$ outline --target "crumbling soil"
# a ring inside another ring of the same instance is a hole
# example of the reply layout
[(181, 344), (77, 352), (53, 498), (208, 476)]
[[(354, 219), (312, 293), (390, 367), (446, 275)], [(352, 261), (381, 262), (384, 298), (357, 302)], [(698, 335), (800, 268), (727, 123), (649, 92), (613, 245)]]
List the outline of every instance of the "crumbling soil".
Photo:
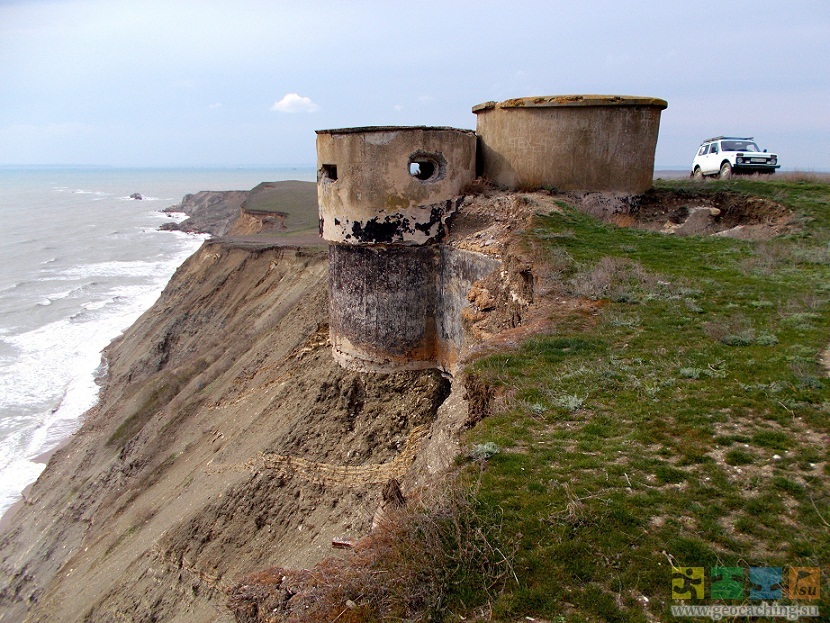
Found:
[(248, 191), (201, 191), (197, 193), (184, 195), (181, 203), (167, 208), (165, 212), (181, 212), (187, 214), (188, 218), (178, 223), (172, 222), (163, 224), (161, 229), (198, 233), (207, 233), (217, 236), (225, 235), (239, 216), (240, 208), (248, 195)]
[(303, 568), (331, 553), (333, 539), (355, 539), (368, 532), (390, 478), (409, 484), (406, 477), (419, 452), (425, 453), (439, 407), (449, 394), (449, 381), (436, 371), (363, 375), (341, 369), (332, 359), (327, 341), (326, 256), (323, 252), (279, 247), (251, 249), (211, 242), (182, 265), (158, 303), (109, 349), (109, 381), (98, 408), (89, 414), (83, 428), (54, 457), (0, 542), (0, 607), (6, 620), (51, 621), (58, 610), (62, 621), (111, 621), (134, 620), (197, 621), (229, 620), (224, 608), (225, 590), (247, 572), (275, 564)]
[(794, 230), (793, 215), (789, 209), (770, 199), (746, 196), (735, 192), (719, 191), (651, 189), (644, 194), (634, 196), (609, 193), (569, 193), (562, 198), (584, 212), (621, 226), (645, 229), (679, 235), (714, 235), (753, 240), (764, 240)]
[[(495, 397), (492, 389), (459, 373), (453, 385), (437, 371), (373, 374), (346, 371), (333, 362), (328, 341), (327, 256), (324, 248), (294, 247), (263, 234), (254, 224), (241, 238), (210, 241), (180, 268), (157, 303), (107, 351), (110, 375), (99, 405), (88, 414), (83, 428), (52, 459), (8, 529), (0, 535), (0, 621), (51, 621), (61, 611), (61, 621), (233, 621), (226, 598), (242, 577), (270, 567), (307, 568), (333, 554), (332, 543), (354, 541), (368, 534), (384, 503), (384, 491), (394, 479), (404, 496), (446, 474), (459, 450), (458, 432), (487, 416)], [(536, 213), (549, 214), (562, 200), (617, 224), (679, 234), (712, 234), (765, 237), (791, 228), (789, 212), (774, 202), (725, 193), (651, 191), (639, 197), (590, 194), (511, 193), (487, 189), (466, 199), (463, 209), (451, 219), (444, 244), (498, 258), (503, 267), (473, 285), (462, 313), (464, 330), (474, 345), (467, 358), (513, 347), (534, 333), (553, 331), (560, 320), (594, 322), (602, 302), (566, 297), (520, 236)]]
[(227, 235), (232, 236), (248, 236), (261, 233), (273, 233), (284, 232), (287, 228), (285, 221), (289, 214), (282, 212), (275, 212), (255, 211), (247, 210), (243, 207), (240, 208), (238, 217), (228, 230)]

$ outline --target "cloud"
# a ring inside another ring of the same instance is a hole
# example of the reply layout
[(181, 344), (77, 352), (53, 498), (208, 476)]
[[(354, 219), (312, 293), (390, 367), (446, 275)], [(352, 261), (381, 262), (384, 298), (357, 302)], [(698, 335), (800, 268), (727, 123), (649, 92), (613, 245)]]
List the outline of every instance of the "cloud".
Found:
[(296, 93), (288, 93), (280, 100), (274, 103), (270, 110), (279, 112), (290, 113), (299, 113), (303, 112), (312, 113), (317, 111), (320, 107), (309, 98), (300, 95)]
[(218, 109), (223, 107), (223, 104), (219, 102), (217, 102), (209, 105), (209, 109)]

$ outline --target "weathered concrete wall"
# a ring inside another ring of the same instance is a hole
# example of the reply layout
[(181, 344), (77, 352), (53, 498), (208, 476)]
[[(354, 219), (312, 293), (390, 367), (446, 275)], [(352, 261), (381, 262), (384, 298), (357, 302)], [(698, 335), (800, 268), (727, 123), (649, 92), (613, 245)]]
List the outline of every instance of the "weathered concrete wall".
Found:
[(329, 244), (329, 308), (330, 338), (335, 359), (350, 368), (364, 370), (420, 369), (434, 367), (433, 356), (435, 337), (435, 252), (433, 247), (382, 246)]
[(475, 179), (476, 138), (473, 131), (430, 127), (374, 127), (317, 131), (318, 196), (321, 234), (329, 243), (330, 336), (336, 361), (352, 369), (382, 371), (439, 367), (449, 371), (456, 363), (463, 345), (460, 311), (466, 303), (466, 292), (475, 280), (493, 268), (491, 260), (476, 262), (474, 258), (455, 255), (435, 244), (444, 234), (445, 220), (461, 207), (464, 187)]
[(491, 256), (441, 245), (437, 249), (439, 256), (439, 269), (436, 274), (436, 341), (434, 358), (444, 370), (454, 372), (459, 361), (466, 353), (472, 341), (471, 336), (465, 333), (462, 324), (462, 310), (469, 305), (467, 295), (475, 282), (502, 268), (502, 262)]
[(610, 191), (640, 193), (651, 187), (661, 111), (667, 107), (665, 100), (642, 97), (592, 95), (574, 95), (518, 98), (497, 103), (489, 102), (474, 107), (473, 112), (477, 115), (480, 173), (494, 183), (507, 188), (537, 188), (549, 186), (564, 190)]
[(436, 245), (418, 246), (370, 246), (331, 244), (329, 248), (329, 300), (330, 338), (335, 359), (342, 365), (356, 370), (387, 371), (438, 367), (453, 373), (469, 342), (461, 324), (461, 310), (468, 305), (467, 294), (473, 284), (501, 266), (500, 261), (485, 255)]
[(321, 234), (327, 241), (351, 244), (424, 244), (441, 236), (445, 219), (458, 209), (464, 186), (474, 180), (476, 140), (473, 131), (448, 128), (419, 126), (415, 127), (369, 127), (317, 131), (318, 193)]

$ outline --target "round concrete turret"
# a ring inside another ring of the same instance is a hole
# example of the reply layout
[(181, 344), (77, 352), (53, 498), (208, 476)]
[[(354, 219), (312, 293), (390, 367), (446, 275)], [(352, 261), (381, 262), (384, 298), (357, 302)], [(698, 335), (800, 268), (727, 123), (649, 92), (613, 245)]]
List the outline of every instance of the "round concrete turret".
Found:
[(474, 180), (476, 141), (474, 131), (450, 128), (417, 126), (407, 127), (378, 126), (317, 131), (318, 189), (321, 235), (328, 241), (347, 244), (392, 244), (419, 245), (435, 240), (442, 233), (444, 220), (458, 208), (464, 187)]
[(477, 122), (483, 177), (501, 186), (514, 189), (550, 187), (563, 190), (606, 191), (641, 193), (651, 187), (661, 111), (667, 107), (666, 100), (644, 97), (597, 95), (566, 95), (562, 96), (527, 97), (481, 104), (473, 107)]

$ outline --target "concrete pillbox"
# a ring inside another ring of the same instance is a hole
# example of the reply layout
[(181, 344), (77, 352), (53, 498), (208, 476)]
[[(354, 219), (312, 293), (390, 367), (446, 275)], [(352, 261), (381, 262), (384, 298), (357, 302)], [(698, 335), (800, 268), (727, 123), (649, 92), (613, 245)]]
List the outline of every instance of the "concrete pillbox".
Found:
[(651, 187), (661, 111), (668, 106), (665, 100), (647, 97), (604, 95), (563, 95), (559, 96), (527, 97), (480, 104), (472, 108), (477, 117), (477, 134), (479, 138), (479, 173), (494, 184), (511, 189), (531, 189), (550, 187), (563, 190), (641, 193)]
[(331, 242), (346, 244), (393, 244), (418, 245), (434, 241), (443, 232), (443, 221), (457, 209), (464, 187), (474, 180), (476, 139), (473, 131), (442, 127), (412, 126), (376, 126), (317, 131), (318, 202), (322, 237)]

